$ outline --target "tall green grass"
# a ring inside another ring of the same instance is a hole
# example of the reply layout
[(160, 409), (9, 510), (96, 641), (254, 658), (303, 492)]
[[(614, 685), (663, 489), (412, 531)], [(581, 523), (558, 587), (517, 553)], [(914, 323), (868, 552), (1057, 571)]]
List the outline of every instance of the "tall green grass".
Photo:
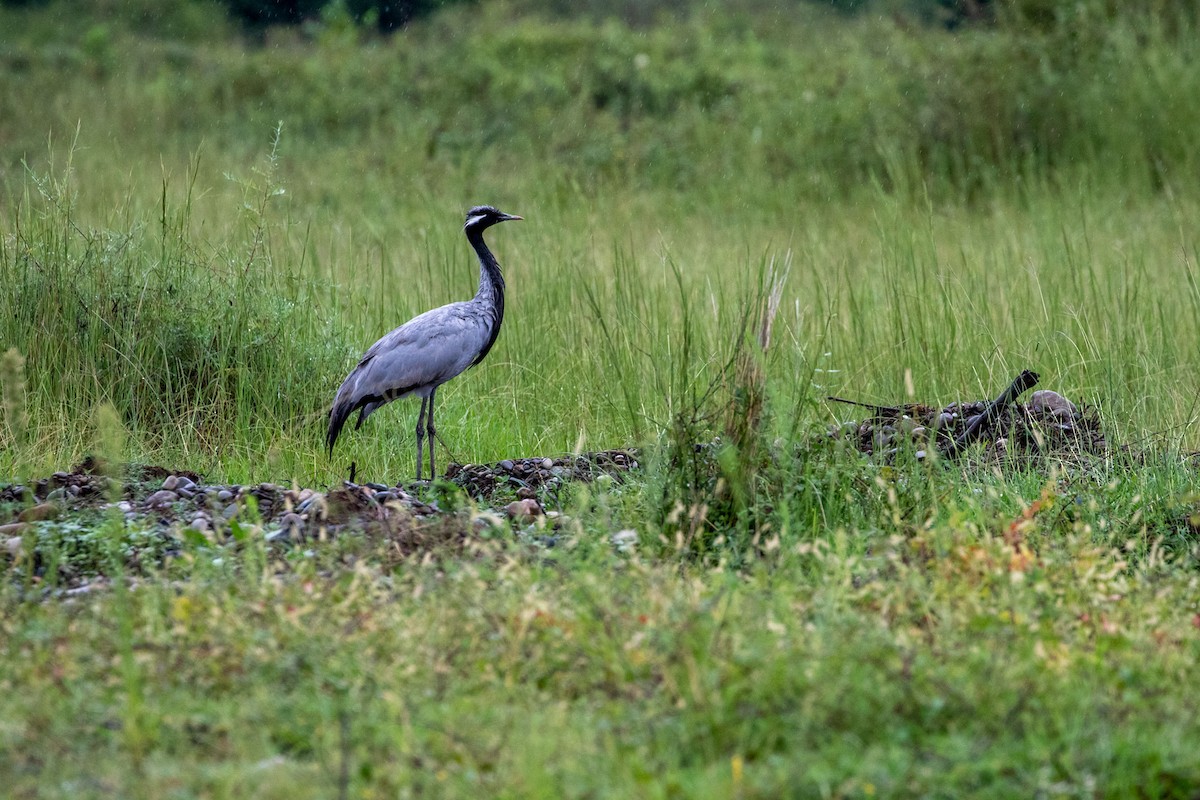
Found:
[[(525, 226), (492, 233), (510, 278), (510, 313), (498, 347), (485, 366), (446, 387), (443, 435), (459, 461), (652, 440), (675, 413), (665, 377), (679, 354), (686, 308), (695, 381), (727, 358), (759, 263), (792, 257), (768, 380), (783, 414), (828, 391), (886, 401), (900, 398), (908, 370), (922, 400), (987, 395), (1022, 367), (1040, 369), (1050, 385), (1102, 408), (1120, 440), (1177, 430), (1191, 447), (1197, 314), (1191, 121), (1196, 52), (1185, 24), (1133, 12), (1040, 28), (1004, 27), (952, 35), (872, 18), (833, 18), (806, 5), (786, 15), (693, 12), (675, 25), (637, 29), (495, 3), (450, 11), (387, 40), (331, 24), (247, 49), (219, 25), (205, 36), (186, 14), (147, 38), (115, 19), (66, 26), (52, 44), (44, 31), (57, 10), (8, 10), (0, 114), (11, 121), (1, 145), (3, 188), (4, 342), (27, 356), (35, 452), (60, 465), (86, 448), (79, 420), (93, 404), (111, 399), (126, 419), (142, 457), (185, 460), (238, 478), (265, 461), (282, 476), (328, 477), (318, 446), (321, 409), (355, 354), (389, 328), (428, 307), (471, 294), (476, 268), (458, 230), (462, 208), (486, 200), (528, 216)], [(405, 412), (391, 409), (348, 445), (370, 475), (408, 472)]]

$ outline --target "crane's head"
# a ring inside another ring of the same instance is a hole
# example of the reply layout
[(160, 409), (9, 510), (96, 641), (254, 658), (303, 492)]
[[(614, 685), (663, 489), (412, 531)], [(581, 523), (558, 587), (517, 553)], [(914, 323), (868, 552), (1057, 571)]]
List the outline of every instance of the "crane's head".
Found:
[(507, 214), (492, 206), (477, 206), (472, 208), (467, 212), (464, 230), (469, 232), (473, 231), (477, 233), (499, 222), (524, 219), (520, 216)]

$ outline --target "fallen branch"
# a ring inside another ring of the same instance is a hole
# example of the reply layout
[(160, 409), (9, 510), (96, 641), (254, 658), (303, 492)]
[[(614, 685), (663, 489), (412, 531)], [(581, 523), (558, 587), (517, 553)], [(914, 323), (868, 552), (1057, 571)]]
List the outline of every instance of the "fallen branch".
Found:
[(983, 434), (999, 417), (1006, 407), (1015, 401), (1017, 397), (1037, 384), (1040, 379), (1039, 374), (1025, 369), (998, 397), (987, 405), (982, 413), (972, 418), (963, 432), (947, 446), (943, 454), (949, 458), (955, 458), (970, 445), (981, 438)]
[(899, 416), (902, 412), (901, 407), (891, 406), (882, 406), (843, 398), (835, 396), (828, 396), (826, 401), (842, 403), (870, 409), (874, 412), (876, 416)]

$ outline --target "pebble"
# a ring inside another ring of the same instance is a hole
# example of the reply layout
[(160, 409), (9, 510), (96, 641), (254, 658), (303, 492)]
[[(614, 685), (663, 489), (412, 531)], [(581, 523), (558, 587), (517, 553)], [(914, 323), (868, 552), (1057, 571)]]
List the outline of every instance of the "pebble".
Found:
[(207, 516), (198, 513), (190, 522), (190, 527), (202, 533), (208, 532), (211, 528), (211, 523)]
[(18, 521), (25, 522), (39, 521), (53, 519), (58, 517), (61, 509), (53, 503), (46, 502), (26, 508), (18, 514)]
[(184, 489), (193, 490), (193, 491), (197, 488), (197, 484), (191, 479), (186, 476), (177, 476), (178, 480), (175, 488), (176, 492)]
[(549, 458), (543, 458), (541, 462), (541, 468), (545, 470), (549, 470), (553, 468), (554, 464), (553, 460)]
[(67, 494), (72, 497), (78, 497), (82, 492), (81, 486), (74, 484), (67, 486)]
[(382, 491), (378, 491), (374, 496), (374, 499), (381, 504), (383, 504), (394, 500), (398, 497), (395, 492), (390, 490), (386, 490)]
[(169, 475), (163, 482), (160, 488), (164, 491), (173, 491), (179, 486), (179, 477), (176, 475)]
[(218, 501), (223, 502), (228, 502), (233, 499), (234, 493), (229, 489), (222, 489), (218, 491), (217, 496)]
[(386, 486), (386, 485), (374, 482), (369, 482), (363, 485), (369, 488), (376, 492), (380, 492), (388, 490), (390, 487)]
[(191, 499), (195, 497), (196, 493), (194, 489), (189, 487), (180, 486), (176, 488), (176, 493), (181, 497), (187, 499)]
[(303, 519), (297, 514), (293, 512), (289, 512), (281, 518), (280, 523), (285, 530), (299, 532), (303, 527)]
[[(23, 540), (21, 536), (13, 536), (4, 540), (3, 547), (5, 552), (9, 557), (16, 558), (22, 550), (23, 546)], [(10, 526), (1, 526), (4, 527), (12, 527)]]
[(173, 491), (164, 489), (156, 492), (147, 497), (145, 503), (148, 507), (157, 508), (161, 508), (176, 502), (179, 498), (177, 494)]
[(528, 486), (522, 486), (517, 489), (516, 494), (518, 498), (527, 500), (536, 498), (536, 491)]
[(520, 521), (524, 521), (542, 515), (542, 509), (536, 500), (532, 499), (515, 500), (506, 506), (506, 512), (510, 518)]
[(67, 495), (65, 487), (60, 487), (53, 490), (47, 494), (46, 499), (48, 501), (60, 501), (65, 499)]
[(506, 459), (501, 461), (497, 465), (497, 467), (505, 472), (511, 473), (514, 468), (514, 461)]
[(238, 511), (238, 507), (236, 503), (231, 503), (222, 510), (221, 516), (226, 520), (230, 520), (234, 518)]

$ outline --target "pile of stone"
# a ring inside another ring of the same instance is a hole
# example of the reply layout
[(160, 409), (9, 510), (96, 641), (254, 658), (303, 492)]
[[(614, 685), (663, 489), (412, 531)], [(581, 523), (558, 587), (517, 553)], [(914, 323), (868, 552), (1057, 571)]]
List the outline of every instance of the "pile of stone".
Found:
[[(15, 510), (7, 519), (0, 517), (0, 541), (11, 554), (21, 551), (21, 536), (35, 523), (87, 509), (119, 511), (130, 521), (148, 521), (168, 532), (189, 530), (219, 541), (237, 524), (251, 521), (264, 526), (268, 541), (331, 536), (346, 528), (395, 534), (416, 531), (424, 520), (443, 514), (427, 484), (414, 485), (346, 482), (327, 491), (268, 483), (249, 485), (204, 484), (196, 473), (141, 466), (130, 467), (121, 482), (109, 477), (111, 469), (91, 458), (71, 472), (59, 472), (37, 481), (0, 487), (0, 504)], [(445, 476), (460, 487), (479, 505), (476, 516), (489, 522), (509, 519), (523, 525), (543, 516), (557, 523), (560, 515), (543, 507), (543, 500), (554, 496), (568, 481), (591, 481), (604, 474), (619, 482), (629, 470), (639, 467), (635, 451), (617, 450), (554, 458), (527, 458), (480, 465), (450, 465)]]
[[(983, 416), (996, 401), (958, 401), (941, 408), (919, 404), (880, 406), (852, 403), (873, 410), (868, 417), (830, 426), (829, 435), (868, 455), (892, 457), (907, 448), (921, 460), (932, 453), (953, 454), (966, 433), (975, 425), (972, 439), (982, 444), (984, 457), (988, 459), (1041, 455), (1103, 455), (1109, 447), (1094, 409), (1076, 404), (1057, 392), (1041, 390), (1032, 393), (1027, 403), (1007, 402), (984, 421)], [(835, 398), (829, 399), (839, 402), (850, 402)]]

